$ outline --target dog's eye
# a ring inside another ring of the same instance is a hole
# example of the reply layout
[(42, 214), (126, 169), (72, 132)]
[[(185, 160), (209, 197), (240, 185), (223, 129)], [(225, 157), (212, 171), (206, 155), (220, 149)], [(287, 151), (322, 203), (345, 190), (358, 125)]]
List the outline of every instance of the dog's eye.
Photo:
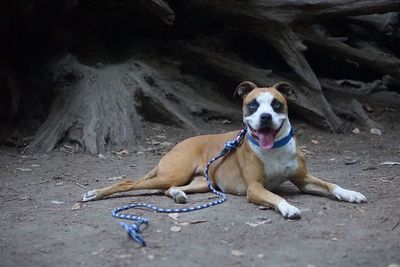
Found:
[(255, 100), (251, 101), (247, 106), (249, 116), (250, 115), (257, 111), (258, 107), (259, 107), (259, 103)]
[(283, 104), (277, 100), (275, 99), (274, 99), (271, 104), (272, 107), (275, 112), (281, 112), (283, 108)]

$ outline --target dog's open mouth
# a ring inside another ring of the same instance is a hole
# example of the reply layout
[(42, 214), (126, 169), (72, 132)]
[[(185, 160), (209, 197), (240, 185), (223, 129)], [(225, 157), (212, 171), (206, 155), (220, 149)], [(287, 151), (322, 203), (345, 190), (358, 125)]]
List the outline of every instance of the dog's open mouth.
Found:
[(251, 133), (258, 141), (260, 148), (264, 150), (267, 150), (272, 148), (274, 143), (274, 140), (279, 131), (279, 129), (273, 130), (275, 129), (268, 128), (264, 128), (257, 130), (252, 129), (249, 125), (249, 127)]

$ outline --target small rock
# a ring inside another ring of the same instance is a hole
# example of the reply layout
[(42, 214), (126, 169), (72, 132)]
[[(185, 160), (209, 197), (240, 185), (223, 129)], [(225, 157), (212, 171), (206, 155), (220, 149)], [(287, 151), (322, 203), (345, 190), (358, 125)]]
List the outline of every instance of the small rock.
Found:
[(257, 254), (258, 259), (259, 258), (263, 258), (265, 256), (262, 254)]
[(52, 200), (51, 203), (54, 204), (59, 205), (65, 203), (61, 201)]
[(359, 134), (360, 132), (361, 131), (357, 128), (355, 128), (351, 131), (355, 134)]
[(152, 254), (151, 254), (147, 256), (149, 260), (153, 260), (154, 259), (154, 255)]
[(54, 185), (56, 186), (60, 186), (64, 185), (64, 182), (59, 182)]
[(263, 206), (259, 206), (259, 209), (262, 210), (267, 210), (272, 208), (264, 206)]
[(227, 125), (227, 124), (231, 124), (231, 121), (229, 120), (224, 120), (223, 119), (222, 124)]
[(97, 155), (98, 158), (103, 159), (108, 158), (106, 156), (100, 153), (100, 154)]
[(244, 256), (244, 253), (239, 250), (233, 250), (232, 249), (231, 254), (238, 257)]
[(171, 231), (176, 232), (180, 232), (181, 231), (181, 227), (177, 226), (172, 226), (170, 229)]
[(396, 263), (392, 263), (387, 266), (388, 267), (400, 267), (400, 265)]
[(32, 164), (31, 167), (40, 167), (40, 165), (36, 164)]
[(375, 128), (371, 128), (370, 131), (371, 133), (379, 136), (382, 135), (382, 131), (379, 129)]

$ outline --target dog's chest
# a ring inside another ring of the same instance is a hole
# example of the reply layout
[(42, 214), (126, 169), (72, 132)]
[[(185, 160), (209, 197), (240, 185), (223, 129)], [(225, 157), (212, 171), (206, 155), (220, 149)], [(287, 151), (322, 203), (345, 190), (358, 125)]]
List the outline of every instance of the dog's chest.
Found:
[(263, 163), (264, 167), (264, 178), (263, 183), (265, 188), (272, 190), (293, 176), (297, 171), (299, 166), (296, 153), (296, 146), (295, 141), (293, 138), (289, 143), (282, 147), (272, 149), (265, 151), (263, 151), (258, 147), (250, 143), (252, 149), (258, 157)]

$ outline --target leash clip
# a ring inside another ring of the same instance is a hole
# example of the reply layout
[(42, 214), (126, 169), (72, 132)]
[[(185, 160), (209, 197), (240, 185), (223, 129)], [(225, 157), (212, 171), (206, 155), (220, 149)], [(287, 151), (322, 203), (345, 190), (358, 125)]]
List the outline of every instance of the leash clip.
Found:
[(138, 225), (136, 224), (129, 224), (122, 222), (120, 222), (120, 225), (126, 230), (128, 234), (132, 239), (133, 240), (138, 243), (142, 246), (146, 246), (146, 244), (143, 238), (140, 233), (142, 233), (141, 232)]

